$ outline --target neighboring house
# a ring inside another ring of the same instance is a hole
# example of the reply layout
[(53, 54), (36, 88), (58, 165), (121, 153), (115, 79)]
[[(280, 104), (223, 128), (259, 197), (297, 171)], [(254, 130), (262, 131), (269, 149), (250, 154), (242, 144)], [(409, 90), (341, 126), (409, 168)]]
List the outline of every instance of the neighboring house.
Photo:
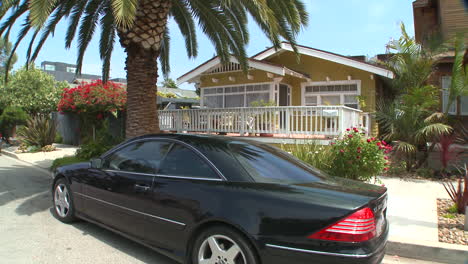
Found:
[(183, 109), (188, 108), (199, 107), (200, 103), (199, 97), (194, 90), (190, 90), (174, 88), (158, 87), (158, 92), (166, 95), (171, 94), (176, 97), (168, 97), (158, 96), (157, 99), (158, 109), (162, 110), (173, 109)]
[[(465, 44), (468, 48), (468, 12), (461, 0), (418, 0), (413, 2), (415, 35), (416, 41), (424, 46), (429, 44), (430, 39), (434, 37), (439, 37), (446, 41), (452, 39), (459, 33), (463, 33)], [(454, 57), (454, 51), (448, 51), (438, 56), (436, 70), (430, 78), (430, 83), (442, 88), (442, 94), (441, 110), (445, 111), (449, 94), (448, 90), (450, 86)], [(466, 125), (468, 122), (468, 95), (457, 99), (459, 100), (449, 109), (449, 113), (453, 115), (457, 114), (462, 115)]]
[[(47, 73), (53, 75), (57, 81), (66, 81), (69, 83), (74, 83), (77, 79), (81, 80), (90, 81), (100, 79), (102, 78), (101, 75), (86, 74), (82, 74), (76, 75), (77, 66), (75, 64), (71, 64), (60, 62), (43, 61), (41, 64), (41, 69)], [(112, 81), (122, 83), (126, 83), (126, 79), (120, 78), (109, 79)]]
[[(319, 134), (329, 136), (335, 136), (343, 131), (349, 126), (356, 126), (365, 121), (374, 134), (377, 130), (376, 123), (368, 119), (351, 120), (351, 116), (359, 115), (369, 117), (368, 113), (375, 112), (377, 99), (383, 94), (384, 80), (393, 78), (393, 73), (383, 67), (365, 62), (365, 56), (349, 57), (304, 46), (297, 46), (299, 55), (295, 54), (292, 47), (289, 43), (283, 42), (280, 49), (269, 48), (255, 55), (248, 59), (248, 74), (244, 73), (235, 58), (231, 57), (229, 64), (223, 66), (219, 58), (215, 57), (180, 77), (177, 83), (195, 83), (200, 89), (201, 104), (202, 108), (217, 109), (220, 114), (225, 113), (220, 109), (233, 108), (249, 108), (253, 102), (261, 100), (273, 102), (278, 108), (262, 115), (266, 117), (270, 114), (270, 123), (273, 119), (277, 124), (270, 124), (269, 128), (275, 133), (296, 134)], [(213, 131), (220, 131), (235, 132), (234, 126), (245, 127), (232, 120)], [(223, 114), (225, 119), (234, 119)], [(290, 108), (293, 106), (301, 106), (302, 108)], [(261, 131), (257, 123), (257, 131)]]

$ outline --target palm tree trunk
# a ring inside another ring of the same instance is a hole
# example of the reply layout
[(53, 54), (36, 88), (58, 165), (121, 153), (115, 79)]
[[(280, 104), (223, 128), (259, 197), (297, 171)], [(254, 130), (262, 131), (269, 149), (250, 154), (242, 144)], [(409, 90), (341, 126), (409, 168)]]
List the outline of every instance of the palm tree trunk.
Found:
[(139, 0), (135, 20), (131, 28), (125, 29), (118, 29), (118, 33), (121, 45), (125, 50), (127, 54), (126, 64), (127, 78), (127, 102), (126, 125), (126, 137), (131, 138), (137, 136), (156, 133), (160, 133), (157, 106), (157, 87), (158, 69), (157, 60), (160, 54), (160, 48), (163, 40), (170, 8), (171, 4), (171, 0)]
[(157, 70), (158, 69), (157, 60), (159, 54), (151, 50), (147, 50), (132, 46), (126, 48), (127, 54), (126, 64), (127, 76), (127, 104), (126, 127), (126, 137), (131, 138), (137, 136), (148, 134), (159, 133), (159, 123), (157, 109), (157, 88), (156, 84), (158, 75)]

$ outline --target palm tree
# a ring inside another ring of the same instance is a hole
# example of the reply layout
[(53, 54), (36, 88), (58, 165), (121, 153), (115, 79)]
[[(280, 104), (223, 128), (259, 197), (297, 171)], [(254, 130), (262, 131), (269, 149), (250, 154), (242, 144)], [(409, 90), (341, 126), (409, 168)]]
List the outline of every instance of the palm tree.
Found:
[(107, 80), (109, 76), (110, 60), (116, 38), (127, 53), (126, 63), (128, 91), (126, 135), (132, 137), (139, 135), (159, 132), (159, 127), (156, 104), (156, 86), (158, 75), (157, 59), (159, 58), (163, 73), (167, 74), (170, 69), (168, 60), (170, 39), (167, 25), (168, 19), (172, 18), (178, 25), (185, 39), (186, 49), (189, 57), (196, 57), (198, 52), (195, 25), (195, 21), (212, 42), (222, 62), (227, 63), (231, 54), (237, 58), (245, 70), (247, 65), (245, 47), (249, 40), (247, 21), (249, 13), (275, 47), (279, 47), (282, 39), (295, 44), (295, 39), (301, 28), (307, 24), (308, 17), (302, 0), (125, 0), (3, 0), (0, 4), (0, 19), (4, 20), (0, 27), (0, 36), (8, 36), (14, 24), (24, 16), (24, 20), (13, 48), (13, 53), (28, 33), (33, 33), (26, 55), (28, 63), (35, 60), (46, 39), (53, 34), (56, 26), (60, 21), (68, 19), (68, 27), (65, 39), (65, 45), (68, 49), (77, 34), (78, 36), (77, 74), (81, 72), (84, 54), (98, 26), (101, 30), (100, 41), (100, 56), (103, 62), (103, 79)]
[(452, 127), (447, 125), (443, 114), (438, 112), (439, 101), (438, 88), (431, 85), (427, 85), (427, 81), (433, 72), (435, 62), (434, 55), (441, 51), (444, 47), (436, 46), (432, 49), (423, 49), (415, 40), (407, 34), (404, 24), (401, 24), (402, 37), (386, 45), (389, 49), (395, 52), (385, 65), (395, 73), (395, 77), (391, 83), (396, 96), (393, 100), (380, 102), (376, 114), (376, 119), (379, 124), (380, 131), (384, 140), (394, 143), (396, 151), (405, 163), (407, 171), (418, 168), (424, 164), (428, 157), (429, 151), (435, 144), (428, 147), (429, 142), (437, 142), (441, 136), (449, 135), (452, 131)]

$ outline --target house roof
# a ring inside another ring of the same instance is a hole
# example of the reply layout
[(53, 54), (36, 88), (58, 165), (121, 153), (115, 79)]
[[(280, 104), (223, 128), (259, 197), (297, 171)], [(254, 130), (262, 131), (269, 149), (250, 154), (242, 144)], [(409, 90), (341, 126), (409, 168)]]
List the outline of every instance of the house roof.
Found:
[[(365, 62), (352, 58), (341, 55), (334, 53), (300, 45), (296, 45), (299, 54), (314, 57), (341, 64), (362, 70), (382, 76), (388, 78), (393, 78), (394, 76), (393, 72), (381, 66), (376, 65)], [(251, 57), (253, 59), (259, 60), (263, 60), (274, 55), (286, 51), (295, 52), (291, 44), (286, 42), (281, 43), (281, 48), (277, 49), (273, 47), (265, 50)]]
[(191, 90), (174, 88), (163, 87), (159, 87), (157, 88), (159, 92), (168, 93), (172, 93), (176, 95), (178, 99), (179, 98), (189, 98), (194, 99), (198, 98), (198, 95), (197, 95), (195, 90)]
[[(248, 65), (249, 67), (257, 69), (276, 74), (281, 76), (290, 75), (300, 78), (308, 79), (309, 77), (307, 74), (301, 73), (288, 68), (284, 66), (275, 64), (268, 62), (259, 60), (252, 58), (248, 58)], [(221, 65), (221, 61), (219, 57), (213, 57), (213, 58), (203, 63), (197, 67), (181, 76), (177, 79), (177, 83), (192, 82), (200, 75), (213, 68), (219, 65)], [(239, 63), (235, 57), (231, 56), (230, 58), (230, 62)]]

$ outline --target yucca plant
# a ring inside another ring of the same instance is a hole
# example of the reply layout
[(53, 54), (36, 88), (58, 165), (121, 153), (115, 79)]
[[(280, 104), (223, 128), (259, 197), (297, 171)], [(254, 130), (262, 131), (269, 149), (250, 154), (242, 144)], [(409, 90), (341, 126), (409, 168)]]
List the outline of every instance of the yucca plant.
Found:
[(443, 185), (445, 189), (454, 203), (456, 207), (459, 214), (464, 214), (465, 212), (466, 206), (468, 206), (468, 169), (466, 164), (465, 163), (463, 176), (458, 179), (458, 183), (456, 188), (452, 181), (444, 182)]
[[(302, 27), (307, 24), (308, 16), (302, 0), (115, 0), (2, 0), (0, 4), (0, 36), (8, 36), (14, 26), (18, 23), (22, 24), (12, 52), (13, 55), (22, 39), (31, 39), (26, 54), (26, 63), (34, 61), (48, 37), (54, 34), (56, 26), (60, 21), (69, 20), (65, 40), (65, 47), (70, 47), (76, 35), (78, 35), (77, 73), (80, 74), (85, 52), (97, 28), (100, 27), (100, 56), (103, 62), (103, 78), (105, 82), (109, 77), (111, 55), (117, 39), (127, 54), (126, 63), (128, 90), (126, 136), (130, 137), (159, 132), (159, 126), (156, 101), (158, 70), (157, 61), (159, 57), (163, 74), (167, 74), (170, 68), (168, 59), (170, 40), (167, 24), (172, 19), (178, 26), (185, 40), (188, 57), (192, 58), (197, 56), (198, 52), (196, 33), (196, 22), (214, 45), (215, 50), (223, 63), (229, 62), (231, 54), (238, 60), (245, 70), (248, 70), (245, 48), (249, 41), (247, 20), (250, 16), (259, 26), (275, 47), (280, 47), (282, 40), (290, 41), (295, 48), (295, 40)], [(25, 22), (17, 22), (23, 18)], [(30, 33), (31, 37), (24, 38)]]
[(56, 121), (46, 116), (42, 115), (38, 115), (29, 119), (24, 127), (18, 130), (18, 135), (23, 143), (29, 146), (36, 146), (40, 148), (49, 145), (53, 144), (55, 139), (56, 133), (56, 129), (57, 125)]

